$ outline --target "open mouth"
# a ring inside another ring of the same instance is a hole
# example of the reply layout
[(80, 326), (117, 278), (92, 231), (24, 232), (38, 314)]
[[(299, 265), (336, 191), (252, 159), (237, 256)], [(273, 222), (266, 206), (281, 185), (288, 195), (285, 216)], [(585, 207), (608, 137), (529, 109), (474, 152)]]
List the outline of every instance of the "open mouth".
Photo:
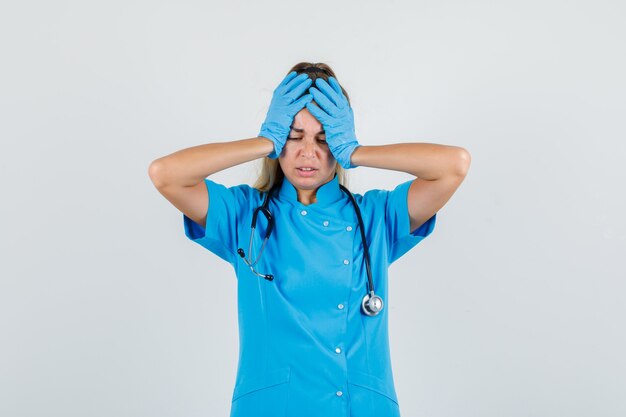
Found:
[(297, 168), (297, 170), (300, 176), (305, 177), (310, 177), (315, 175), (317, 171), (317, 169), (309, 167), (300, 167), (302, 168)]

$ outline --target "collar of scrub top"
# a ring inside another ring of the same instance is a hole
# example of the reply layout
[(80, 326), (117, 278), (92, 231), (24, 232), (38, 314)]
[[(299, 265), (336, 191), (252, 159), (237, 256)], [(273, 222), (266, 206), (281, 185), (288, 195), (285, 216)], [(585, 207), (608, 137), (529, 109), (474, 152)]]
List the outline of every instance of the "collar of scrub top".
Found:
[[(337, 174), (336, 173), (333, 179), (327, 183), (319, 187), (316, 193), (316, 207), (322, 207), (330, 205), (346, 198), (339, 185)], [(290, 183), (286, 177), (284, 177), (278, 193), (279, 200), (288, 201), (294, 203), (299, 203), (296, 188)]]

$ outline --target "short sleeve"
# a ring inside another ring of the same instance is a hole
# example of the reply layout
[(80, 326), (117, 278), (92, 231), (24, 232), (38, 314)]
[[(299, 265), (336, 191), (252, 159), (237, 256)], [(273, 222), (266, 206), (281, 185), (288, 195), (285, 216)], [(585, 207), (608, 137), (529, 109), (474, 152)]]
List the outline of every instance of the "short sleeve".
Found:
[(206, 229), (188, 217), (183, 213), (184, 232), (189, 239), (197, 243), (234, 266), (238, 239), (237, 230), (243, 216), (248, 212), (255, 189), (245, 184), (232, 187), (228, 187), (205, 178), (205, 182), (209, 196), (209, 203), (207, 213)]
[(408, 192), (412, 179), (399, 185), (393, 190), (388, 193), (385, 211), (387, 232), (387, 237), (389, 244), (389, 253), (388, 258), (390, 264), (402, 256), (425, 238), (432, 233), (436, 222), (436, 213), (427, 221), (411, 233), (410, 230), (410, 219), (408, 211)]

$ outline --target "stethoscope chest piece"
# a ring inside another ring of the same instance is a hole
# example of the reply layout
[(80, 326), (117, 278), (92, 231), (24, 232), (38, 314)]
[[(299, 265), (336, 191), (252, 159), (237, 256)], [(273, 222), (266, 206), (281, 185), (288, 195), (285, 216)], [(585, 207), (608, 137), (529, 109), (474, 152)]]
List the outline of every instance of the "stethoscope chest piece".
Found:
[(384, 306), (382, 298), (372, 293), (369, 293), (364, 296), (361, 305), (362, 310), (365, 315), (371, 316), (375, 316), (381, 312)]

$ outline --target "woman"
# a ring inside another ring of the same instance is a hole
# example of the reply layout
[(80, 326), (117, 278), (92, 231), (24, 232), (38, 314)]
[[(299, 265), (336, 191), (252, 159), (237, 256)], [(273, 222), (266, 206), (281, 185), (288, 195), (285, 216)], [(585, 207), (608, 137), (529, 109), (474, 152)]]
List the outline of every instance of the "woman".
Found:
[[(392, 373), (388, 342), (387, 267), (432, 232), (438, 211), (450, 198), (466, 176), (471, 156), (464, 148), (426, 143), (409, 143), (362, 147), (355, 136), (353, 113), (346, 93), (327, 64), (297, 63), (275, 90), (259, 137), (230, 142), (206, 144), (182, 150), (154, 161), (148, 173), (158, 190), (182, 212), (186, 236), (233, 265), (238, 281), (238, 305), (240, 340), (239, 365), (232, 400), (231, 417), (400, 416)], [(371, 190), (360, 196), (343, 188), (345, 169), (363, 166), (400, 171), (414, 175), (416, 179), (399, 184), (393, 191)], [(229, 167), (263, 157), (263, 172), (253, 188), (245, 184), (228, 187), (205, 178)]]

